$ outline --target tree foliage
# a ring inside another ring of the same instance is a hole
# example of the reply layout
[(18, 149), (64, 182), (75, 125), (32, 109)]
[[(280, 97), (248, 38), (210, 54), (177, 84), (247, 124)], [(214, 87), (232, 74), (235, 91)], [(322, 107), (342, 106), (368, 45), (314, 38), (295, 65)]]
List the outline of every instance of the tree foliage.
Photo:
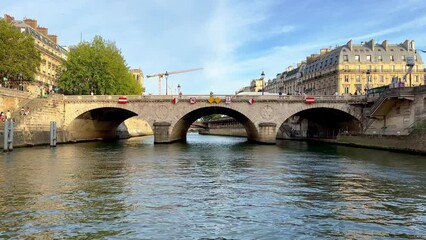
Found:
[(59, 77), (59, 87), (65, 94), (89, 94), (92, 90), (95, 94), (116, 95), (133, 94), (135, 95), (143, 93), (140, 85), (131, 75), (123, 57), (120, 51), (113, 42), (105, 41), (101, 36), (96, 36), (91, 43), (87, 42), (83, 42), (69, 52), (67, 60)]
[(222, 119), (222, 118), (226, 118), (227, 116), (220, 114), (210, 114), (212, 115), (202, 116), (204, 117), (200, 118), (200, 121), (208, 121)]
[(14, 26), (0, 19), (0, 76), (2, 81), (5, 76), (12, 86), (16, 86), (20, 80), (33, 80), (34, 76), (40, 65), (41, 61), (41, 57), (34, 45), (34, 39), (29, 35), (22, 33)]

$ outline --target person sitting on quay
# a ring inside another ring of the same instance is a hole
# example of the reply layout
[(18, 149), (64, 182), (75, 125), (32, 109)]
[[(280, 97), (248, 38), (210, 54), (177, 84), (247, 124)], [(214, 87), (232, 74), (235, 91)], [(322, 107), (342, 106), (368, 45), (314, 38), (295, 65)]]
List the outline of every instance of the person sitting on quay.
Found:
[(30, 113), (30, 109), (31, 108), (27, 107), (24, 113), (24, 115), (29, 115)]
[(23, 106), (20, 111), (20, 115), (25, 115), (25, 110)]
[(3, 123), (5, 121), (5, 117), (6, 118), (4, 113), (2, 111), (0, 114), (0, 119)]

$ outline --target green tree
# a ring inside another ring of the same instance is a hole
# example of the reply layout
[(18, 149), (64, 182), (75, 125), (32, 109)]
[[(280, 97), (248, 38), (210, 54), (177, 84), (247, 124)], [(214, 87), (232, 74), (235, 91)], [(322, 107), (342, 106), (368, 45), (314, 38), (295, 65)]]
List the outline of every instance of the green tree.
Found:
[(36, 49), (34, 45), (34, 39), (29, 35), (20, 32), (17, 28), (1, 19), (0, 20), (0, 77), (2, 82), (6, 77), (7, 81), (6, 83), (12, 87), (16, 87), (21, 80), (34, 80), (34, 76), (40, 65), (41, 61), (40, 53)]
[(212, 115), (202, 116), (204, 117), (200, 118), (200, 121), (206, 121), (217, 120), (219, 119), (229, 117), (221, 114), (210, 114)]
[(132, 76), (120, 51), (113, 42), (105, 41), (101, 36), (95, 36), (92, 42), (82, 42), (69, 52), (67, 60), (59, 77), (59, 87), (65, 94), (89, 94), (92, 90), (95, 94), (116, 95), (122, 95), (126, 94), (133, 95), (137, 95), (142, 93), (142, 88)]

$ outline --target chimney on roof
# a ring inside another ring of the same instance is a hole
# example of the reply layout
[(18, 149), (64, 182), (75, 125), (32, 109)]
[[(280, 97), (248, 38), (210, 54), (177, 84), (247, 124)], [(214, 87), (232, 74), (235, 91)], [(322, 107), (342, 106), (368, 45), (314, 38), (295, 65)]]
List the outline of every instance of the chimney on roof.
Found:
[(323, 54), (325, 54), (331, 51), (331, 48), (322, 48), (321, 50), (320, 48), (320, 52), (321, 56)]
[(37, 20), (31, 19), (24, 19), (24, 21), (23, 19), (24, 23), (28, 25), (34, 29), (37, 29)]
[(411, 50), (410, 49), (410, 44), (408, 40), (405, 40), (402, 44), (407, 51)]
[(375, 43), (374, 39), (371, 39), (370, 41), (366, 43), (367, 45), (367, 47), (368, 45), (373, 52), (374, 50)]
[(387, 50), (388, 44), (387, 40), (384, 40), (382, 43), (382, 45), (385, 50), (386, 52)]
[(411, 49), (411, 50), (415, 51), (415, 41), (413, 40), (411, 40), (411, 47), (410, 45)]
[(37, 31), (43, 34), (43, 35), (48, 36), (48, 28), (42, 27), (37, 27)]
[(57, 39), (58, 39), (57, 35), (48, 35), (48, 38), (54, 42), (56, 45), (57, 43)]
[(11, 16), (7, 14), (4, 14), (4, 18), (5, 22), (10, 23), (14, 20), (14, 17)]
[(348, 44), (346, 44), (350, 51), (352, 51), (352, 40), (351, 40), (346, 43)]

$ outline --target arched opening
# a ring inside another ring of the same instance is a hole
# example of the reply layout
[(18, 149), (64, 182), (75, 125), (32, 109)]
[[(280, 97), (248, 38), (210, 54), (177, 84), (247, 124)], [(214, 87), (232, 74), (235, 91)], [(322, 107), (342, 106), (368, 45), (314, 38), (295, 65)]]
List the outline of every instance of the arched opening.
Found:
[(181, 118), (174, 126), (171, 136), (171, 141), (182, 141), (186, 140), (186, 135), (189, 129), (194, 122), (202, 117), (214, 114), (218, 114), (225, 115), (234, 119), (238, 122), (243, 126), (245, 130), (247, 135), (247, 139), (254, 141), (258, 138), (258, 132), (253, 122), (246, 117), (246, 116), (239, 112), (232, 109), (227, 108), (223, 107), (204, 107), (190, 112)]
[(281, 125), (277, 134), (277, 138), (282, 139), (312, 138), (331, 139), (335, 139), (339, 133), (359, 133), (362, 129), (360, 121), (353, 116), (343, 111), (331, 108), (312, 108), (306, 110), (300, 111), (289, 118)]
[(137, 116), (137, 114), (131, 111), (125, 109), (117, 108), (106, 107), (104, 108), (99, 108), (88, 111), (81, 114), (73, 120), (66, 130), (70, 135), (70, 139), (76, 141), (88, 140), (105, 139), (111, 139), (117, 137), (117, 130), (118, 126), (126, 120), (132, 117)]

